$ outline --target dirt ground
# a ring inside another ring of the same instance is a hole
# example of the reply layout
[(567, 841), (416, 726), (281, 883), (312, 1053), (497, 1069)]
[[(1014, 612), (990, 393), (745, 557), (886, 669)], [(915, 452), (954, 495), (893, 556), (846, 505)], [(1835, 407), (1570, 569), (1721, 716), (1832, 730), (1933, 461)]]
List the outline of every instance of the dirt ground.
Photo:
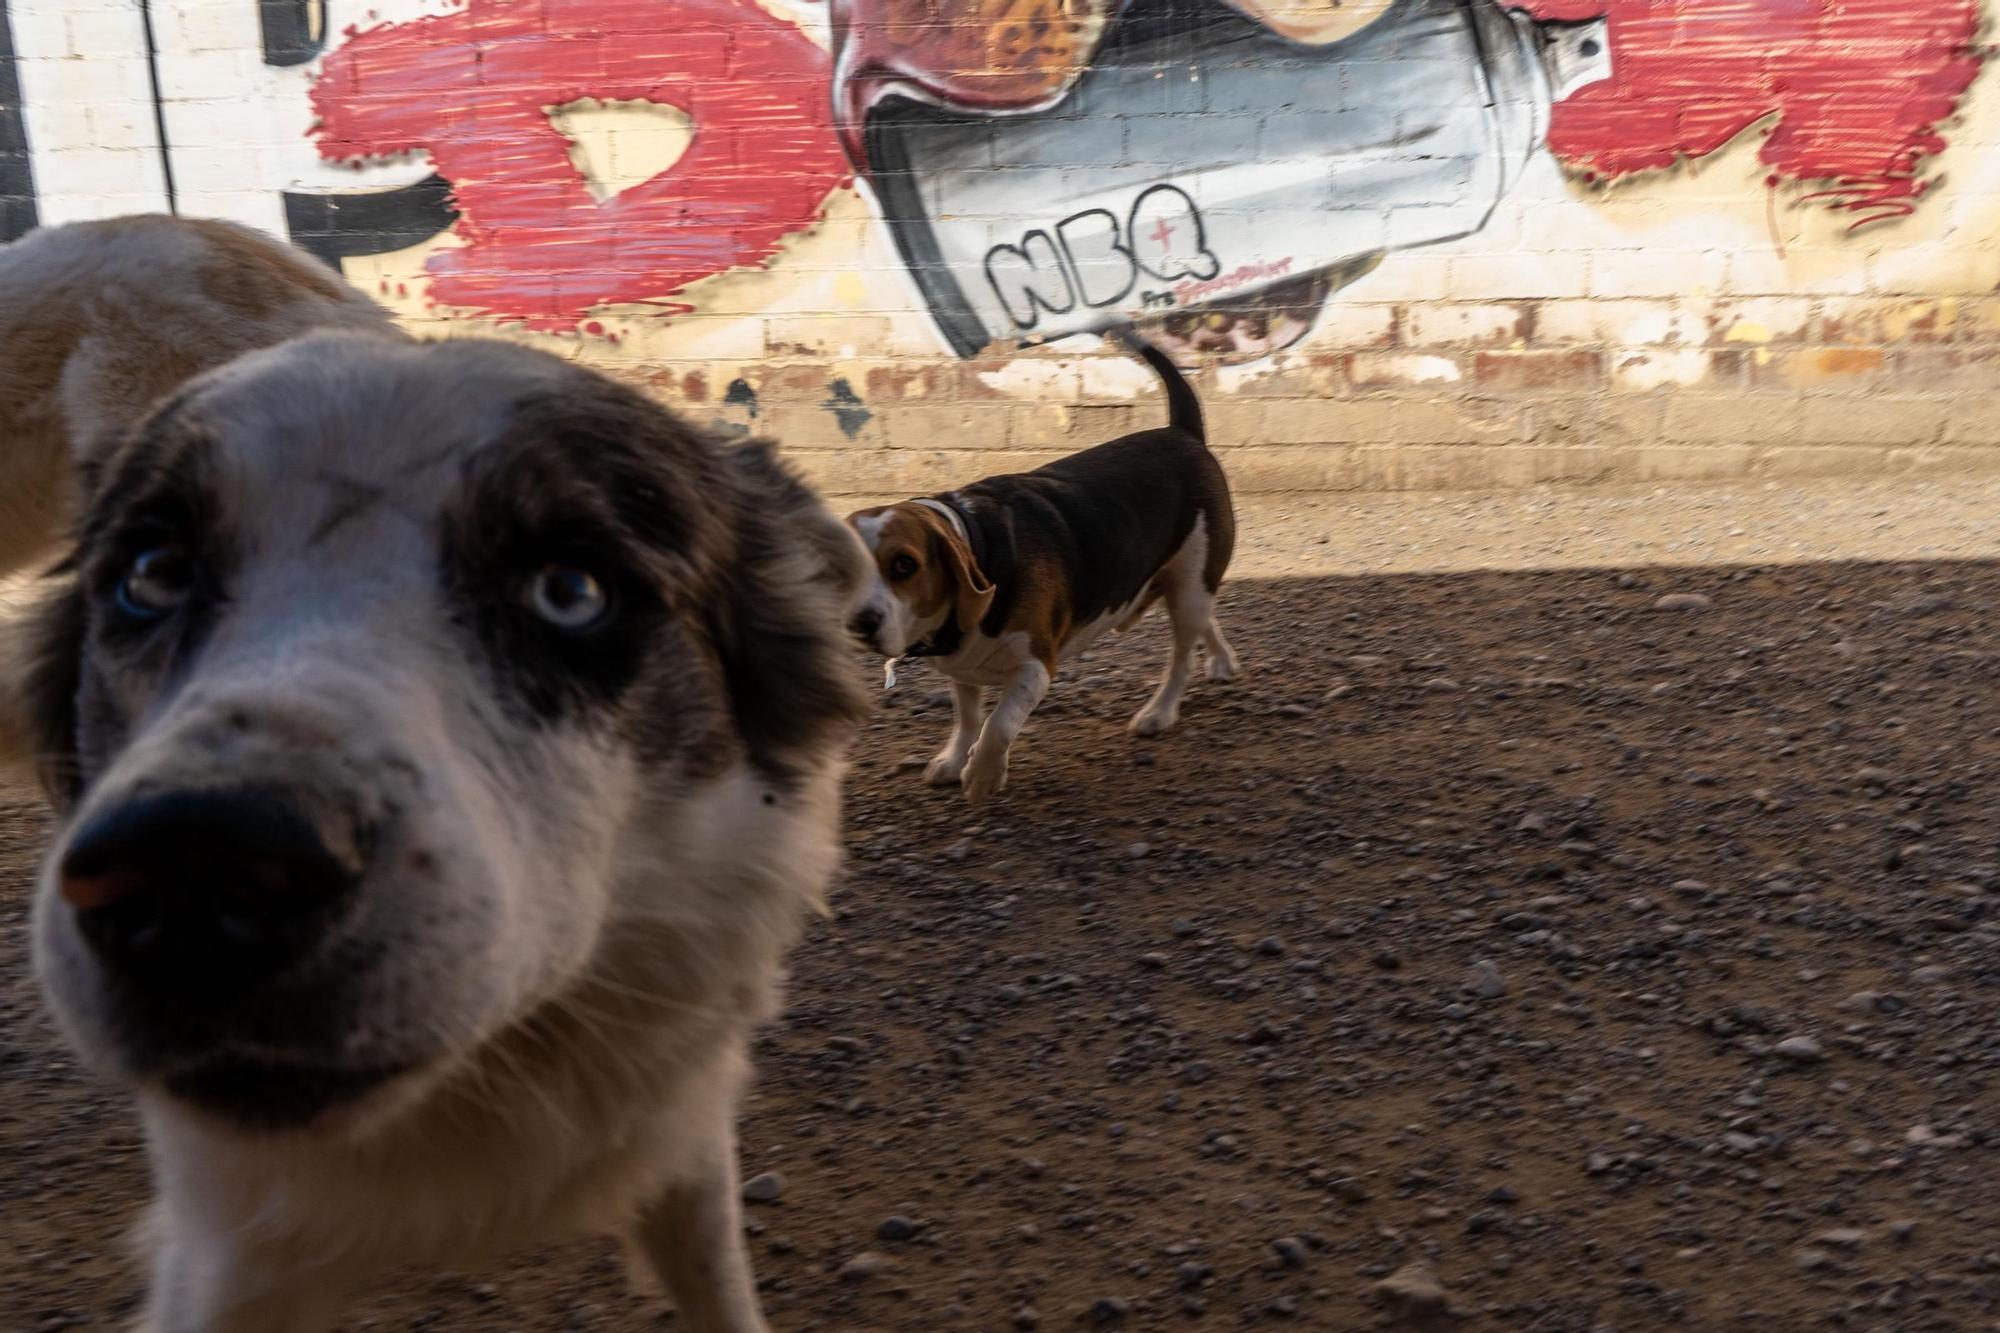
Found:
[[(914, 768), (943, 737), (949, 709), (936, 677), (914, 670), (882, 700), (853, 770), (849, 873), (797, 958), (790, 1012), (763, 1040), (742, 1144), (746, 1177), (776, 1172), (778, 1199), (749, 1207), (758, 1270), (777, 1330), (1374, 1327), (1442, 1302), (1435, 1326), (1527, 1330), (2000, 1330), (2000, 755), (1999, 488), (1892, 485), (1266, 503), (1246, 507), (1246, 555), (1222, 605), (1246, 675), (1193, 690), (1177, 734), (1142, 744), (1122, 731), (1162, 662), (1158, 620), (1095, 652), (1055, 688), (1015, 752), (1011, 790), (984, 810), (923, 787)], [(134, 1298), (118, 1237), (145, 1192), (143, 1152), (124, 1104), (66, 1059), (25, 978), (25, 885), (40, 818), (24, 793), (0, 819), (0, 1330), (112, 1327)], [(417, 1274), (357, 1308), (350, 1327), (557, 1330), (674, 1328), (625, 1282), (610, 1246), (583, 1242), (460, 1275)], [(1443, 1284), (1398, 1306), (1376, 1284), (1414, 1263)]]

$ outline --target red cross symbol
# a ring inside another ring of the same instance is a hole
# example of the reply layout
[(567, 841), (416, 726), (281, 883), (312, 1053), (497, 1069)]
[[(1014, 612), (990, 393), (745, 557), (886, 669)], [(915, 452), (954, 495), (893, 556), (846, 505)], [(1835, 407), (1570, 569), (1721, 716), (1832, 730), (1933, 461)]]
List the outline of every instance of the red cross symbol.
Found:
[(1148, 235), (1153, 240), (1163, 249), (1167, 248), (1174, 230), (1163, 218)]

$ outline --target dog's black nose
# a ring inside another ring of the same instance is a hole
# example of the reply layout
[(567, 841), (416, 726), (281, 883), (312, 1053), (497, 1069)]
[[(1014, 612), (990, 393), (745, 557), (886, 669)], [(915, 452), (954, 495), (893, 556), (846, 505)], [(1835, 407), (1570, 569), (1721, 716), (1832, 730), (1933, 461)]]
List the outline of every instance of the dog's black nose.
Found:
[(864, 608), (853, 615), (849, 623), (850, 632), (863, 640), (872, 641), (881, 627), (883, 618), (880, 612), (872, 608)]
[(240, 788), (148, 794), (95, 815), (74, 837), (60, 865), (60, 893), (74, 907), (81, 935), (109, 969), (142, 986), (215, 994), (239, 989), (282, 971), (316, 941), (357, 886), (359, 868), (335, 853), (297, 801), (274, 789)]

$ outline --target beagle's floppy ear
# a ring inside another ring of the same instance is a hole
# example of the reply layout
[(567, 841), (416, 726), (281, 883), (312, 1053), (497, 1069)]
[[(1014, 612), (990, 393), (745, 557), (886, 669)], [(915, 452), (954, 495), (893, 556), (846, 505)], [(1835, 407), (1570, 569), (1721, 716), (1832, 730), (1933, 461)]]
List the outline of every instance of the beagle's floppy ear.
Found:
[(971, 632), (985, 616), (996, 595), (996, 588), (981, 571), (966, 542), (949, 523), (940, 518), (927, 516), (942, 547), (944, 561), (953, 579), (956, 590), (954, 600), (956, 621), (960, 632)]

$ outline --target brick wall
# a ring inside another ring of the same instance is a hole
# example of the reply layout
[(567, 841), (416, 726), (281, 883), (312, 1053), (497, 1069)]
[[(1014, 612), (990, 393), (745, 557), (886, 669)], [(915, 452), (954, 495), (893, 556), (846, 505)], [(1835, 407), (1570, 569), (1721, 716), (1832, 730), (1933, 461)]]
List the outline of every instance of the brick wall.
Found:
[(830, 490), (872, 494), (917, 491), (1046, 458), (1161, 419), (1150, 378), (1095, 335), (1131, 321), (1196, 367), (1214, 436), (1242, 490), (1413, 488), (1995, 466), (2000, 420), (1988, 374), (2000, 322), (2000, 97), (1983, 74), (1979, 0), (1532, 0), (1513, 11), (1489, 0), (1014, 0), (838, 0), (833, 6), (742, 0), (199, 0), (0, 0), (0, 236), (40, 223), (165, 207), (247, 220), (314, 250), (425, 329), (523, 338), (608, 368), (724, 431), (775, 435)]

